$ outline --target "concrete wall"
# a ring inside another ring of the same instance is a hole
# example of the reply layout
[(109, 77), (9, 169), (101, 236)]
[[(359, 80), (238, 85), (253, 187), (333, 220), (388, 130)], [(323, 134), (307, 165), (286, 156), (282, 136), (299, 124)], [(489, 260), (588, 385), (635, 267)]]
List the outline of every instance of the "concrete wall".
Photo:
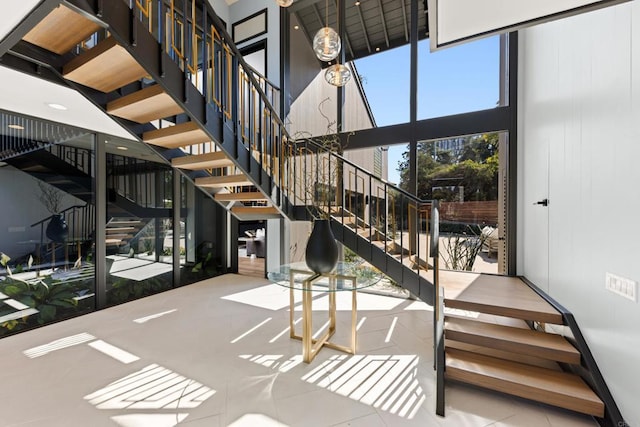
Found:
[[(519, 272), (532, 280), (574, 313), (623, 415), (630, 426), (640, 426), (640, 408), (637, 404), (640, 391), (640, 305), (605, 289), (605, 274), (609, 272), (640, 282), (640, 228), (638, 222), (640, 208), (638, 159), (640, 154), (640, 2), (630, 2), (625, 4), (535, 27), (521, 32), (520, 47), (519, 199)], [(544, 197), (550, 198), (548, 209), (532, 204)]]

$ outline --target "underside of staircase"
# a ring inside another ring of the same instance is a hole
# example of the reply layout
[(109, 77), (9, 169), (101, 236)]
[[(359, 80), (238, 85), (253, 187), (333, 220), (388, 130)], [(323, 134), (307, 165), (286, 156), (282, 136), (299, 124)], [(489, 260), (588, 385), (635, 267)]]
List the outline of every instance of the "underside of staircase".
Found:
[[(206, 127), (192, 121), (177, 122), (189, 116), (184, 107), (172, 97), (162, 85), (152, 79), (148, 70), (119, 43), (112, 34), (76, 56), (63, 66), (62, 75), (66, 79), (77, 84), (79, 88), (88, 88), (109, 95), (108, 102), (102, 106), (107, 113), (122, 122), (143, 125), (137, 129), (147, 129), (137, 135), (141, 140), (160, 149), (182, 149), (186, 152), (196, 146), (200, 153), (193, 155), (185, 155), (170, 159), (173, 166), (188, 172), (199, 171), (207, 175), (194, 178), (195, 184), (213, 197), (240, 219), (257, 219), (280, 218), (281, 214), (264, 194), (259, 191), (250, 175), (237, 168), (235, 164), (213, 141), (212, 137), (205, 132)], [(103, 24), (80, 12), (71, 5), (62, 4), (51, 12), (22, 39), (45, 50), (61, 55), (67, 54), (102, 28)], [(157, 128), (151, 124), (161, 121), (167, 127)], [(241, 197), (240, 193), (250, 193), (250, 198)], [(236, 198), (223, 196), (239, 194)]]
[(580, 367), (584, 362), (582, 353), (563, 336), (553, 332), (551, 325), (563, 326), (564, 316), (519, 278), (456, 272), (442, 271), (441, 278), (445, 291), (444, 303), (445, 371), (445, 379), (496, 391), (601, 418), (605, 417), (605, 403), (580, 376), (562, 369), (568, 367)]

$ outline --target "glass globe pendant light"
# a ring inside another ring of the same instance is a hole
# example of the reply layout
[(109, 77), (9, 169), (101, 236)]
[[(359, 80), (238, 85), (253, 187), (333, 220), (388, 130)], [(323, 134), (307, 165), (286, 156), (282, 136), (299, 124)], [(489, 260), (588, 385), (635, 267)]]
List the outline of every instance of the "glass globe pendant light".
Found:
[(313, 49), (317, 57), (322, 61), (328, 62), (331, 61), (337, 57), (341, 48), (341, 41), (339, 35), (333, 28), (329, 27), (328, 18), (328, 0), (327, 0), (325, 5), (326, 25), (315, 34), (313, 41)]
[(331, 61), (337, 57), (341, 48), (341, 41), (337, 32), (332, 27), (323, 27), (315, 34), (313, 41), (313, 48), (316, 55), (320, 60), (326, 62)]
[(344, 64), (337, 63), (327, 68), (325, 72), (325, 79), (328, 83), (333, 85), (337, 87), (341, 87), (345, 85), (351, 78), (351, 73), (349, 69)]
[(276, 3), (281, 7), (288, 7), (292, 5), (293, 1), (294, 0), (276, 0)]

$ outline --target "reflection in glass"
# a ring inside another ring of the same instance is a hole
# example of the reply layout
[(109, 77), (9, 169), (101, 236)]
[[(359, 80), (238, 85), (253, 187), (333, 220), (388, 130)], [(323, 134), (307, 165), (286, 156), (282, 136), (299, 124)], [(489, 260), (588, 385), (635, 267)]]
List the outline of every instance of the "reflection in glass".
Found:
[(108, 197), (106, 235), (107, 271), (107, 300), (109, 305), (116, 304), (153, 294), (173, 287), (173, 273), (172, 170), (168, 165), (140, 158), (107, 153), (107, 191)]
[(94, 308), (95, 282), (94, 275), (95, 198), (93, 191), (93, 136), (71, 127), (43, 122), (2, 112), (0, 119), (1, 166), (0, 171), (0, 198), (2, 209), (0, 220), (0, 337), (34, 327), (87, 312)]

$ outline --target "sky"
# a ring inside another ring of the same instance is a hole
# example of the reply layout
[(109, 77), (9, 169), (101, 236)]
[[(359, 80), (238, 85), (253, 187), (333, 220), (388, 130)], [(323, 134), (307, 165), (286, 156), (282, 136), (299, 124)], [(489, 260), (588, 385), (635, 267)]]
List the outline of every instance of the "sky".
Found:
[[(418, 120), (491, 108), (497, 106), (499, 95), (499, 36), (492, 37), (430, 53), (428, 40), (420, 41), (418, 48)], [(366, 57), (356, 61), (357, 69), (363, 80), (363, 86), (378, 127), (408, 122), (410, 113), (409, 104), (410, 46), (406, 45), (401, 47)], [(399, 183), (398, 162), (402, 160), (402, 154), (407, 148), (407, 144), (401, 144), (389, 148), (389, 182)]]

